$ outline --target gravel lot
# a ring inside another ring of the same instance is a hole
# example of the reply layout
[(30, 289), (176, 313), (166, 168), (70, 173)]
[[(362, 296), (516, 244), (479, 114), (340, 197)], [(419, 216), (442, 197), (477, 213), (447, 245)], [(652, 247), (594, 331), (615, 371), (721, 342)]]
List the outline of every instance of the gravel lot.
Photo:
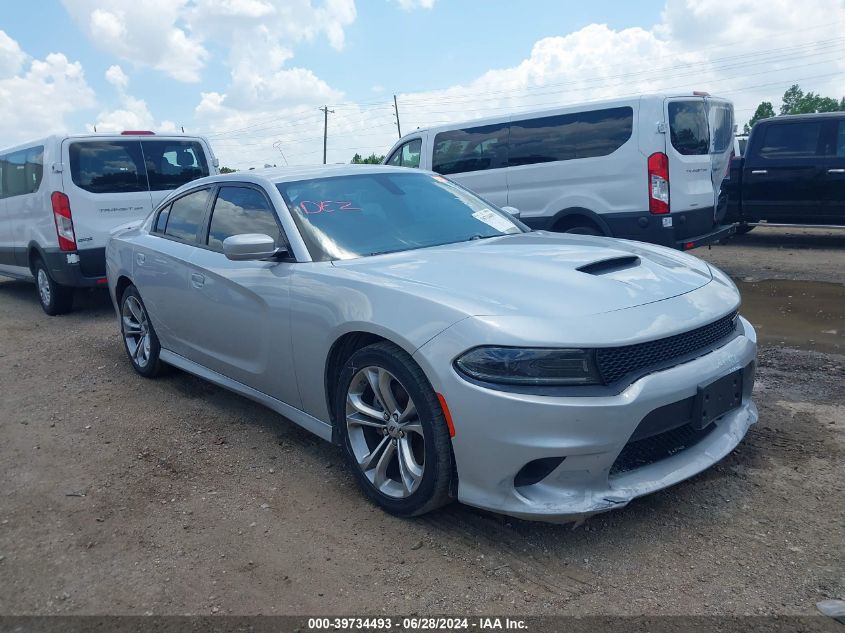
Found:
[(366, 503), (344, 466), (339, 451), (257, 405), (178, 371), (153, 382), (137, 377), (124, 357), (109, 299), (99, 292), (79, 296), (76, 311), (66, 317), (47, 318), (38, 306), (33, 285), (0, 281), (0, 614), (211, 614), (417, 613), (582, 614), (814, 614), (817, 600), (845, 597), (845, 311), (845, 232), (782, 232), (768, 228), (696, 254), (718, 264), (743, 284), (747, 314), (763, 329), (756, 397), (762, 417), (738, 449), (716, 467), (676, 487), (636, 501), (624, 510), (595, 517), (578, 528), (521, 522), (454, 505), (420, 519), (400, 521)]

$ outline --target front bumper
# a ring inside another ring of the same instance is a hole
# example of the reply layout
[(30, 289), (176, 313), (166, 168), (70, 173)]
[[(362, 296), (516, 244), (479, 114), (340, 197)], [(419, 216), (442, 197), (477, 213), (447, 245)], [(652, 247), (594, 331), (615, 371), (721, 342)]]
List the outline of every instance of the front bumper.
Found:
[[(453, 446), (458, 475), (458, 500), (469, 505), (525, 519), (566, 522), (627, 505), (634, 498), (665, 488), (703, 471), (732, 451), (757, 419), (757, 409), (751, 399), (753, 378), (744, 382), (740, 406), (712, 423), (715, 427), (694, 445), (664, 459), (614, 475), (610, 471), (640, 422), (652, 411), (696, 395), (698, 387), (753, 364), (756, 354), (756, 336), (750, 323), (740, 318), (740, 333), (720, 348), (695, 360), (642, 377), (617, 395), (563, 397), (509, 393), (469, 383), (453, 371), (440, 373), (435, 389), (445, 396), (456, 428)], [(533, 485), (515, 486), (514, 477), (532, 460), (563, 456), (563, 461), (543, 479)], [(424, 365), (455, 348), (442, 334), (414, 355)]]

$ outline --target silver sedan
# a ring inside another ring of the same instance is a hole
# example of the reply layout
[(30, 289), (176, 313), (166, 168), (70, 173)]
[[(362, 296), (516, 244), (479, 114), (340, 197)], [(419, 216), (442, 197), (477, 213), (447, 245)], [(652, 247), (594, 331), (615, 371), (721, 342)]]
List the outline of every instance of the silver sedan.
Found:
[(437, 174), (380, 166), (249, 171), (197, 180), (172, 193), (141, 225), (117, 232), (107, 246), (107, 274), (127, 355), (138, 374), (151, 378), (169, 364), (258, 401), (319, 436), (343, 446), (362, 489), (377, 505), (397, 515), (419, 515), (452, 500), (531, 520), (566, 521), (615, 508), (698, 473), (732, 451), (758, 417), (751, 398), (756, 354), (755, 330), (737, 312), (741, 297), (726, 275), (696, 258), (660, 247), (599, 237), (528, 231), (516, 218)]

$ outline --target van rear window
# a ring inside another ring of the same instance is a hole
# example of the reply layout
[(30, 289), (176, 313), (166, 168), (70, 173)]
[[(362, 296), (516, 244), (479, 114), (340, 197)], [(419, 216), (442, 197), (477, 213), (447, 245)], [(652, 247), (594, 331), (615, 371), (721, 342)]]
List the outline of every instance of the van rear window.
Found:
[(71, 143), (69, 147), (70, 168), (72, 180), (78, 187), (93, 193), (116, 193), (149, 191), (147, 179), (143, 164), (140, 141), (86, 141)]
[(709, 125), (704, 100), (698, 98), (697, 100), (669, 102), (668, 109), (671, 143), (675, 150), (682, 155), (704, 155), (709, 153), (710, 143)]
[(154, 191), (174, 189), (190, 181), (210, 175), (205, 155), (199, 142), (193, 141), (143, 140), (141, 144), (146, 165), (150, 189)]

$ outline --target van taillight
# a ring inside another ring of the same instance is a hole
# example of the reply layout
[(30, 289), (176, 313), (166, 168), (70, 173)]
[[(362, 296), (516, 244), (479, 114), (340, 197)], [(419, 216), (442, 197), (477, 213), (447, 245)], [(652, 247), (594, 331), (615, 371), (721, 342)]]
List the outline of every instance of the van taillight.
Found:
[(649, 205), (649, 211), (653, 214), (665, 214), (669, 213), (669, 181), (668, 158), (666, 154), (661, 152), (656, 152), (649, 156), (647, 165), (648, 169)]
[(68, 196), (61, 192), (56, 191), (52, 193), (51, 200), (57, 234), (60, 250), (65, 251), (75, 251), (77, 248)]

